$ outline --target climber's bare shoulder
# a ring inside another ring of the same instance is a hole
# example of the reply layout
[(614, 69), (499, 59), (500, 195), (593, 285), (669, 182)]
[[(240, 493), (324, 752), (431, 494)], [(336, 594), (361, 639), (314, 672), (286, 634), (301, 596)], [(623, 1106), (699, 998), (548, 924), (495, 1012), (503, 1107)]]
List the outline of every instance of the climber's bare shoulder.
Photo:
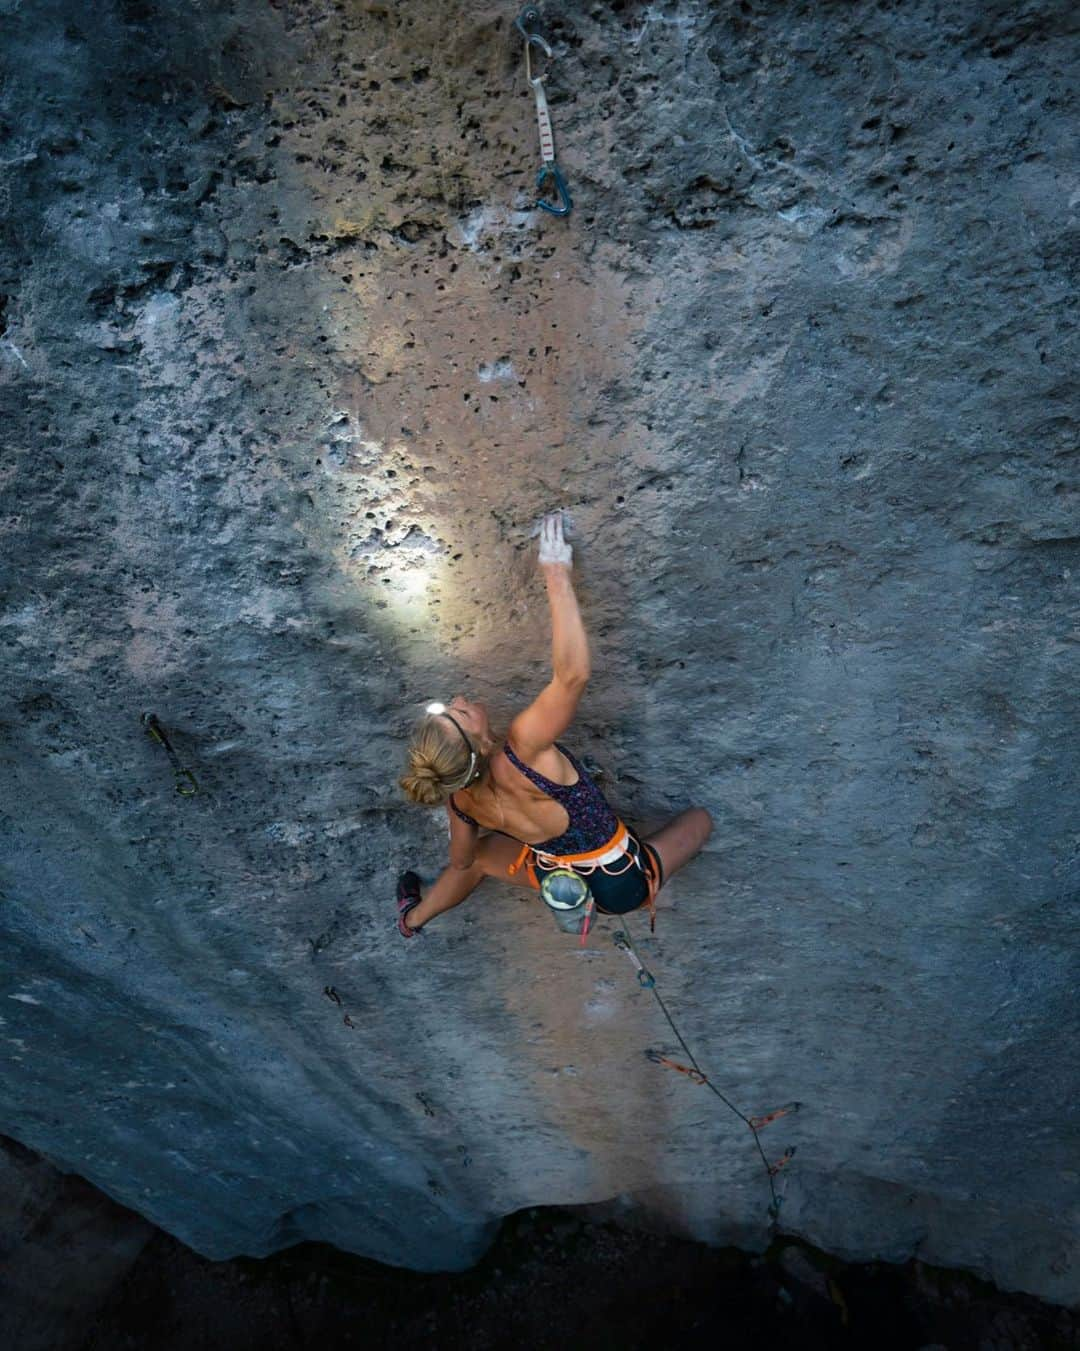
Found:
[[(553, 782), (563, 785), (573, 785), (577, 779), (576, 770), (558, 748), (552, 745), (542, 749), (526, 751), (516, 745), (511, 740), (510, 745), (518, 759), (529, 767)], [(520, 781), (523, 776), (510, 763), (505, 757), (501, 757), (503, 765)], [(533, 784), (534, 792), (542, 796), (547, 796)], [(513, 784), (515, 780), (509, 780), (509, 784)]]
[(553, 744), (573, 723), (588, 677), (586, 673), (579, 679), (568, 680), (554, 677), (533, 702), (513, 719), (507, 732), (507, 740), (516, 755), (532, 768), (557, 782), (573, 782), (573, 769)]
[[(566, 811), (519, 771), (502, 752), (491, 757), (487, 785), (477, 790), (459, 790), (455, 795), (456, 805), (473, 816), (482, 829), (500, 832), (521, 840), (543, 840), (562, 833), (567, 827)], [(530, 767), (560, 782), (574, 782), (574, 769), (557, 750), (549, 747), (549, 754), (534, 757)], [(564, 777), (564, 765), (570, 777)]]

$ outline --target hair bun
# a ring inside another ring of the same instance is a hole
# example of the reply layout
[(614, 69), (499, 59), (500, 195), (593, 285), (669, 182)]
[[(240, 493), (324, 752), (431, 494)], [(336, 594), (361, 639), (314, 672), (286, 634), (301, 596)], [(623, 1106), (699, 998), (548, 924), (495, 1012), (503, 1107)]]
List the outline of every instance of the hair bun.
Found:
[(401, 777), (399, 784), (408, 797), (413, 801), (423, 805), (436, 806), (446, 801), (449, 795), (436, 768), (418, 755), (414, 755), (410, 771)]
[[(446, 724), (437, 718), (428, 716), (416, 727), (408, 751), (407, 770), (397, 782), (410, 800), (421, 805), (436, 806), (446, 803), (454, 791), (465, 786), (470, 763), (469, 753), (476, 754), (472, 742), (455, 733), (448, 735)], [(474, 777), (477, 763), (473, 763)]]

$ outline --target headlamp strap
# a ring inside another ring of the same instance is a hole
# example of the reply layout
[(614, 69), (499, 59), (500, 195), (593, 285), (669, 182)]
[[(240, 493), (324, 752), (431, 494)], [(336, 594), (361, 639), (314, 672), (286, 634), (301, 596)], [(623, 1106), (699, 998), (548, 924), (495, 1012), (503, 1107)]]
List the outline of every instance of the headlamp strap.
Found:
[(464, 731), (454, 717), (449, 712), (445, 711), (440, 716), (446, 717), (457, 729), (470, 753), (470, 762), (464, 782), (456, 786), (455, 791), (466, 787), (474, 780), (478, 758), (476, 752)]

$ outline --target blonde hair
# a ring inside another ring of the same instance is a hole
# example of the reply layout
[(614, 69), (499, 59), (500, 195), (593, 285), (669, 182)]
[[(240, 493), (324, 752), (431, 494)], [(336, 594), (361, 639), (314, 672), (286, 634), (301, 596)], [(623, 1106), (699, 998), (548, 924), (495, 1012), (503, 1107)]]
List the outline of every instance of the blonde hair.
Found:
[(437, 806), (445, 803), (453, 792), (466, 786), (464, 781), (469, 769), (470, 755), (466, 742), (477, 753), (476, 772), (481, 771), (486, 759), (467, 735), (459, 732), (433, 714), (424, 718), (415, 728), (408, 749), (408, 768), (398, 781), (409, 800), (422, 805)]

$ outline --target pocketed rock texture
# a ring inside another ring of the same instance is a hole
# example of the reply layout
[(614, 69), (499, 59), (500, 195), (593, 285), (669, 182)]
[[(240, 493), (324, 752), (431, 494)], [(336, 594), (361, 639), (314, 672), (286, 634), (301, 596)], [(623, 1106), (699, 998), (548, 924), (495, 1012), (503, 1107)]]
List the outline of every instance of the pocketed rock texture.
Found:
[[(2, 840), (0, 844), (0, 1128), (209, 1256), (262, 1255), (306, 1239), (418, 1269), (462, 1268), (481, 1255), (500, 1217), (530, 1205), (590, 1204), (711, 1242), (766, 1245), (768, 1186), (751, 1134), (708, 1093), (643, 1054), (684, 1055), (604, 923), (585, 950), (557, 930), (537, 900), (493, 882), (407, 945), (392, 927), (394, 876), (409, 863), (431, 877), (445, 860), (445, 818), (405, 804), (396, 786), (407, 728), (426, 700), (467, 689), (505, 719), (545, 682), (549, 629), (530, 530), (546, 507), (569, 507), (595, 674), (568, 743), (593, 760), (618, 811), (646, 831), (694, 801), (717, 821), (708, 849), (665, 889), (655, 940), (636, 919), (636, 938), (682, 1031), (713, 1081), (747, 1114), (803, 1103), (760, 1136), (770, 1161), (791, 1147), (780, 1227), (848, 1259), (921, 1257), (1062, 1303), (1080, 1298), (1077, 1235), (1077, 545), (1080, 536), (1075, 409), (1075, 19), (1068, 3), (545, 3), (555, 144), (576, 205), (565, 221), (533, 208), (538, 132), (510, 4), (107, 0), (0, 0), (0, 541)], [(201, 791), (178, 795), (168, 755), (139, 721), (152, 711)]]

